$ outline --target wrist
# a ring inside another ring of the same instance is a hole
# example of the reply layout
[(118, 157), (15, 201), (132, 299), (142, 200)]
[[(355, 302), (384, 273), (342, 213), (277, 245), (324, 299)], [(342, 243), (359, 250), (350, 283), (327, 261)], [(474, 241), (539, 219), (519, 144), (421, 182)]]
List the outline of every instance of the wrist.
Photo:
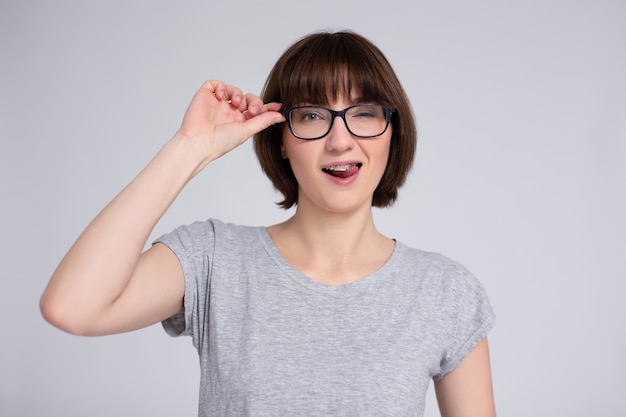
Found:
[(174, 160), (180, 172), (184, 172), (189, 174), (189, 179), (194, 176), (210, 162), (218, 157), (204, 142), (190, 138), (178, 131), (163, 147), (160, 152), (165, 153)]

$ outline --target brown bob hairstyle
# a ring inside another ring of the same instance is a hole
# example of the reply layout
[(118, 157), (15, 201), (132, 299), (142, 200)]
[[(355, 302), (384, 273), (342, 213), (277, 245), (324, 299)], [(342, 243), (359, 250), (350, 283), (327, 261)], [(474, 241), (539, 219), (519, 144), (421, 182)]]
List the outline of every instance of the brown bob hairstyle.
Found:
[[(372, 206), (377, 207), (388, 207), (394, 203), (398, 195), (398, 189), (405, 181), (414, 159), (417, 135), (413, 112), (405, 92), (387, 59), (375, 45), (361, 35), (347, 31), (335, 32), (317, 32), (302, 38), (284, 52), (270, 72), (261, 96), (264, 102), (282, 102), (283, 109), (302, 104), (327, 105), (341, 97), (350, 97), (353, 89), (358, 90), (364, 102), (374, 102), (395, 108), (392, 118), (392, 134), (389, 158), (386, 169), (373, 195)], [(274, 187), (284, 196), (284, 200), (277, 204), (286, 210), (298, 203), (298, 184), (288, 160), (283, 158), (281, 152), (282, 138), (285, 123), (269, 127), (254, 136), (254, 147), (262, 169), (272, 182)]]

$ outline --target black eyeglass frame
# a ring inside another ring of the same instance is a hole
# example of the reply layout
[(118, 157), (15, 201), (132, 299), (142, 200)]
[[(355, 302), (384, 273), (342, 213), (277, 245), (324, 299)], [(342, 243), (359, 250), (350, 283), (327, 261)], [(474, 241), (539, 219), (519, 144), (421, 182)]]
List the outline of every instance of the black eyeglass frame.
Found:
[[(333, 126), (336, 117), (341, 117), (349, 133), (354, 136), (360, 138), (375, 138), (384, 134), (388, 128), (389, 124), (391, 121), (392, 116), (396, 109), (392, 107), (373, 103), (364, 103), (362, 104), (354, 104), (342, 110), (335, 110), (322, 106), (313, 105), (299, 106), (288, 108), (282, 111), (289, 129), (294, 137), (301, 140), (317, 140), (327, 136)], [(355, 107), (362, 107), (365, 106), (375, 106), (384, 108), (386, 113), (386, 124), (384, 129), (381, 133), (374, 135), (369, 135), (365, 136), (356, 134), (349, 128), (346, 118), (346, 113), (351, 109)], [(327, 131), (322, 135), (312, 138), (306, 138), (296, 135), (291, 125), (291, 112), (298, 109), (307, 109), (305, 108), (318, 109), (323, 109), (327, 111), (331, 114), (331, 120)]]

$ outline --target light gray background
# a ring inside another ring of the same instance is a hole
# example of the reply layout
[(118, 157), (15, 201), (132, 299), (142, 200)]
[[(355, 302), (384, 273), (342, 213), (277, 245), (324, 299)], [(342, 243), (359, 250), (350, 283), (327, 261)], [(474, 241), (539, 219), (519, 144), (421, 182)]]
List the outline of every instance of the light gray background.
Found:
[[(619, 416), (626, 410), (626, 343), (624, 299), (626, 295), (626, 185), (626, 4), (622, 1), (323, 1), (73, 1), (3, 1), (0, 7), (0, 196), (1, 267), (0, 416), (195, 416), (198, 382), (197, 356), (189, 339), (170, 339), (158, 325), (135, 333), (101, 338), (72, 337), (44, 323), (38, 311), (38, 298), (56, 265), (85, 225), (148, 161), (177, 128), (191, 96), (206, 78), (217, 78), (258, 93), (273, 62), (294, 40), (314, 30), (349, 28), (365, 34), (383, 49), (400, 77), (415, 107), (420, 136), (415, 168), (394, 209), (375, 211), (380, 230), (413, 246), (444, 253), (463, 263), (483, 280), (498, 316), (490, 337), (497, 408), (501, 416)], [(290, 215), (274, 207), (278, 198), (262, 175), (248, 142), (197, 176), (155, 229), (155, 237), (180, 224), (210, 217), (246, 224), (272, 224)], [(431, 391), (426, 415), (438, 415)]]

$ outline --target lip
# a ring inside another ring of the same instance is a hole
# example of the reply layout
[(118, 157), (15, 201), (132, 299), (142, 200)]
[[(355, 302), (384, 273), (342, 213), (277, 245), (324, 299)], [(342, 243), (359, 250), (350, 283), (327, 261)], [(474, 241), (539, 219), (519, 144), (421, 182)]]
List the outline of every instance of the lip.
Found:
[[(362, 166), (362, 162), (354, 160), (344, 160), (342, 161), (336, 161), (323, 165), (321, 170), (328, 179), (335, 184), (344, 186), (351, 184), (356, 181), (359, 175)], [(346, 177), (332, 176), (324, 170), (334, 166), (340, 166), (343, 165), (354, 165), (358, 167), (358, 170), (352, 175)]]

